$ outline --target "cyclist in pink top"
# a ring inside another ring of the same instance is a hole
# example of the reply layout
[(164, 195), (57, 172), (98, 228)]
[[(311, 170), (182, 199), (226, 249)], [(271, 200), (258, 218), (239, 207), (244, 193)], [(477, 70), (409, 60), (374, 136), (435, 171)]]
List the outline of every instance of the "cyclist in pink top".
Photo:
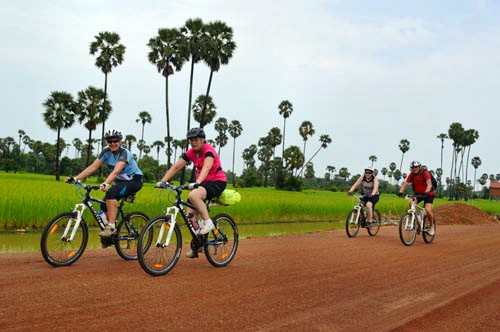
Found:
[[(193, 227), (203, 234), (209, 233), (213, 226), (213, 223), (209, 216), (208, 210), (204, 200), (209, 200), (220, 195), (224, 191), (227, 182), (225, 174), (222, 169), (220, 159), (217, 153), (213, 147), (205, 141), (206, 136), (203, 128), (193, 128), (188, 131), (187, 136), (191, 148), (187, 150), (175, 164), (169, 169), (161, 180), (162, 183), (166, 183), (181, 169), (192, 162), (197, 170), (196, 178), (196, 182), (189, 184), (190, 193), (189, 194), (189, 202), (197, 209), (195, 210), (188, 208), (188, 213), (193, 214)], [(186, 256), (191, 258), (195, 256), (195, 252), (189, 251)], [(201, 214), (201, 219), (197, 222), (196, 217), (197, 213)], [(202, 225), (197, 224), (200, 222)]]

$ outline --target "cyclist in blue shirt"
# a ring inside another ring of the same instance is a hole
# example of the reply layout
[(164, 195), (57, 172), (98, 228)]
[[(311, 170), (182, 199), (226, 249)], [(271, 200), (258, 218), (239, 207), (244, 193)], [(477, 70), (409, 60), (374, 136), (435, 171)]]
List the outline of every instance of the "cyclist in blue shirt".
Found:
[(66, 182), (79, 181), (84, 179), (99, 169), (105, 163), (111, 171), (105, 181), (100, 185), (100, 189), (106, 193), (104, 200), (106, 204), (100, 207), (106, 212), (107, 219), (109, 223), (99, 235), (102, 237), (110, 237), (116, 230), (115, 224), (118, 210), (118, 200), (131, 194), (138, 192), (143, 187), (143, 173), (139, 168), (130, 151), (121, 146), (121, 142), (123, 138), (122, 133), (116, 129), (108, 129), (104, 135), (109, 147), (104, 148), (95, 161), (75, 177), (66, 178)]

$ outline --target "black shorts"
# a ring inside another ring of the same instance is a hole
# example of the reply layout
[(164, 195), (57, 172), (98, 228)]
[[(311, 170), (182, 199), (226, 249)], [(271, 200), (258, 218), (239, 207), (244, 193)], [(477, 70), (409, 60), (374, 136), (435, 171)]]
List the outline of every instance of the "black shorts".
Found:
[(417, 198), (417, 204), (423, 201), (424, 201), (424, 205), (428, 203), (433, 204), (433, 201), (435, 196), (433, 194), (432, 196), (420, 197)]
[(374, 209), (375, 205), (379, 200), (379, 195), (375, 195), (371, 197), (371, 198), (367, 196), (363, 196), (362, 200), (365, 204), (365, 206), (367, 202), (371, 202), (373, 205), (373, 207)]
[(211, 200), (212, 198), (217, 197), (225, 190), (226, 186), (227, 183), (223, 181), (212, 181), (208, 182), (205, 182), (199, 185), (206, 189), (207, 194), (205, 199), (207, 200)]
[[(138, 192), (142, 188), (143, 184), (143, 175), (134, 175), (131, 181), (118, 180), (114, 181), (112, 186), (106, 193), (104, 200), (114, 200), (114, 199), (118, 200), (131, 194)], [(107, 211), (106, 209), (101, 206), (103, 211)]]

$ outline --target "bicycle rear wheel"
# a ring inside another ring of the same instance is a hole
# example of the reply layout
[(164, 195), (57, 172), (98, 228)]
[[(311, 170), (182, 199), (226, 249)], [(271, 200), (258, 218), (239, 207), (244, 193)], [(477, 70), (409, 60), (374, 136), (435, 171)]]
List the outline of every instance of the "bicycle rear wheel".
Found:
[[(120, 222), (117, 228), (117, 240), (116, 238), (115, 248), (120, 257), (126, 260), (133, 260), (137, 259), (137, 244), (140, 232), (149, 220), (148, 216), (141, 212), (131, 212), (124, 217)], [(151, 231), (148, 238), (145, 243), (146, 244), (151, 243), (152, 239), (152, 231)]]
[(154, 276), (158, 276), (166, 274), (174, 268), (180, 257), (182, 242), (182, 235), (177, 225), (175, 225), (169, 242), (167, 243), (167, 236), (172, 227), (171, 224), (170, 216), (161, 216), (150, 220), (142, 230), (139, 236), (137, 247), (137, 254), (140, 265), (146, 272)]
[(212, 265), (216, 267), (222, 267), (227, 265), (231, 262), (235, 255), (238, 247), (238, 241), (239, 235), (236, 223), (234, 221), (228, 214), (219, 214), (213, 218), (214, 227), (207, 237), (204, 247), (205, 256)]
[(399, 223), (399, 232), (400, 238), (403, 244), (407, 246), (411, 246), (415, 241), (417, 234), (417, 220), (412, 221), (413, 216), (411, 213), (408, 213), (404, 214)]
[(435, 237), (436, 233), (436, 221), (434, 217), (432, 229), (433, 227), (434, 233), (433, 235), (428, 234), (427, 230), (430, 229), (429, 222), (427, 218), (427, 216), (424, 216), (423, 224), (424, 226), (424, 230), (422, 233), (422, 237), (423, 235), (424, 242), (429, 244), (432, 243)]
[(360, 228), (360, 224), (362, 220), (363, 216), (363, 215), (359, 213), (356, 209), (352, 209), (349, 213), (346, 220), (346, 224), (345, 226), (346, 230), (346, 234), (351, 238), (355, 237), (358, 233)]
[(375, 209), (373, 211), (372, 221), (371, 225), (367, 226), (367, 230), (369, 235), (372, 236), (374, 236), (379, 232), (381, 224), (381, 216), (379, 211)]
[[(76, 221), (72, 212), (67, 212), (55, 216), (47, 225), (44, 229), (41, 239), (41, 252), (44, 259), (51, 265), (57, 267), (71, 265), (79, 259), (85, 250), (88, 240), (88, 228), (82, 217), (82, 219), (77, 229), (73, 240), (69, 240)], [(65, 237), (64, 235), (67, 226), (70, 226)]]

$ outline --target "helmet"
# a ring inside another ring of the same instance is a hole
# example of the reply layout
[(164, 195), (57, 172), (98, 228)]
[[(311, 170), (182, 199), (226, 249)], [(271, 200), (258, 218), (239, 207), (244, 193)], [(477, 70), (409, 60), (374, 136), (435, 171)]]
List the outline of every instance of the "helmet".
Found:
[(104, 137), (105, 139), (114, 138), (118, 138), (121, 140), (123, 139), (123, 135), (122, 134), (118, 129), (113, 128), (106, 130)]
[(190, 128), (188, 132), (186, 137), (188, 138), (186, 139), (195, 138), (206, 138), (206, 136), (204, 130), (201, 128)]
[(418, 161), (415, 160), (411, 162), (410, 165), (411, 168), (416, 167), (422, 166), (420, 165), (422, 164)]
[(366, 171), (364, 172), (368, 171), (373, 173), (374, 172), (373, 167), (369, 166), (365, 167), (364, 171)]

